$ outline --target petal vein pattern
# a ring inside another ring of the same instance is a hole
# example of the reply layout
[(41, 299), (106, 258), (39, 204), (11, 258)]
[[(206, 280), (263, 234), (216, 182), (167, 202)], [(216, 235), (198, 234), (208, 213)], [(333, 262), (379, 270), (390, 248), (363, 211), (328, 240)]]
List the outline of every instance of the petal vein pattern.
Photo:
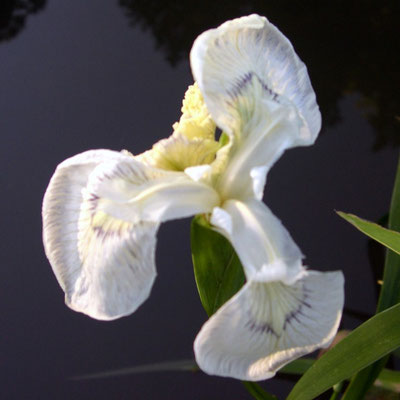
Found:
[(201, 212), (209, 212), (218, 201), (218, 197), (213, 190), (193, 181), (183, 173), (176, 173), (154, 169), (136, 161), (133, 157), (109, 150), (96, 150), (82, 153), (61, 163), (52, 178), (44, 198), (43, 207), (43, 236), (46, 254), (49, 259), (59, 283), (65, 292), (66, 302), (72, 309), (83, 312), (97, 319), (110, 320), (129, 314), (136, 310), (149, 295), (156, 274), (154, 258), (157, 232), (159, 223), (167, 219), (183, 217)]
[(256, 381), (270, 378), (275, 375), (276, 371), (292, 360), (309, 353), (320, 347), (327, 347), (333, 339), (339, 326), (343, 304), (343, 277), (341, 272), (322, 273), (310, 271), (293, 285), (286, 285), (281, 282), (262, 283), (249, 281), (241, 290), (215, 313), (203, 326), (194, 343), (196, 360), (201, 369), (209, 374), (230, 377), (245, 380)]
[(204, 32), (195, 41), (190, 55), (192, 71), (203, 95), (207, 108), (217, 125), (229, 134), (234, 134), (233, 129), (237, 124), (237, 108), (232, 106), (244, 87), (250, 82), (259, 82), (258, 88), (252, 96), (254, 101), (262, 92), (265, 97), (277, 103), (284, 104), (293, 104), (298, 111), (301, 124), (298, 141), (307, 145), (313, 143), (320, 129), (321, 118), (306, 68), (295, 52), (289, 40), (273, 25), (266, 18), (256, 15), (252, 15), (227, 22), (217, 28)]
[(265, 174), (286, 149), (296, 146), (312, 144), (320, 131), (321, 119), (319, 110), (306, 68), (296, 54), (287, 38), (265, 18), (257, 15), (252, 15), (228, 22), (215, 29), (205, 32), (196, 39), (191, 52), (191, 65), (193, 74), (202, 92), (207, 108), (218, 127), (230, 136), (230, 160), (225, 171), (222, 175), (218, 187), (224, 199), (230, 198), (245, 199), (254, 195), (250, 174), (251, 168), (266, 166)]

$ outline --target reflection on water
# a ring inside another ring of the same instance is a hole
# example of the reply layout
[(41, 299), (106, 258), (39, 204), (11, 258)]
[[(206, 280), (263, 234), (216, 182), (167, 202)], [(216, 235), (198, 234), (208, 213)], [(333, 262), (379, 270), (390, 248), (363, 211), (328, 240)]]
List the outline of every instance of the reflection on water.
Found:
[(43, 9), (46, 4), (46, 0), (0, 0), (0, 41), (8, 40), (14, 37), (24, 28), (27, 16), (38, 11)]
[[(339, 121), (338, 101), (345, 93), (360, 93), (359, 105), (376, 132), (375, 150), (387, 145), (400, 145), (400, 100), (396, 88), (400, 87), (400, 81), (398, 55), (400, 51), (400, 31), (398, 22), (400, 15), (400, 4), (397, 0), (387, 1), (365, 1), (348, 4), (340, 0), (321, 3), (317, 0), (313, 0), (306, 3), (294, 3), (289, 0), (279, 1), (250, 0), (244, 3), (240, 0), (233, 0), (226, 2), (207, 0), (196, 2), (145, 0), (118, 0), (133, 26), (140, 24), (142, 28), (151, 30), (156, 40), (157, 45), (164, 53), (169, 62), (173, 65), (187, 58), (194, 39), (205, 30), (218, 25), (226, 20), (254, 12), (266, 16), (279, 27), (290, 40), (308, 67), (322, 112), (324, 124), (329, 125)], [(44, 8), (47, 0), (1, 0), (0, 5), (0, 41), (13, 38), (23, 29), (27, 16)]]
[(400, 98), (397, 91), (400, 86), (399, 64), (400, 40), (399, 18), (400, 14), (400, 3), (396, 1), (360, 1), (348, 3), (340, 1), (321, 2), (317, 0), (307, 2), (250, 0), (246, 2), (239, 0), (220, 2), (213, 0), (194, 2), (146, 0), (119, 0), (133, 26), (140, 24), (142, 28), (151, 30), (156, 40), (157, 45), (165, 54), (171, 64), (176, 64), (182, 59), (187, 59), (193, 41), (198, 34), (207, 29), (218, 25), (226, 20), (254, 12), (268, 17), (292, 42), (296, 50), (308, 67), (322, 113), (324, 124), (333, 124), (339, 120), (338, 101), (344, 94), (353, 93), (360, 94), (359, 106), (375, 130), (376, 136), (374, 148), (378, 149), (386, 145), (400, 145)]

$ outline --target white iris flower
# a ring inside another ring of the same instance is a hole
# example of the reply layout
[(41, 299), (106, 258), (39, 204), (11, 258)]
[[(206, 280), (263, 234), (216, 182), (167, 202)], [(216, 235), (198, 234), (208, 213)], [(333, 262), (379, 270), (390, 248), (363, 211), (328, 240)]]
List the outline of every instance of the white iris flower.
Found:
[[(203, 326), (194, 343), (196, 362), (206, 373), (248, 380), (262, 380), (273, 376), (277, 370), (290, 361), (331, 343), (339, 325), (343, 303), (343, 277), (341, 272), (324, 273), (307, 270), (302, 266), (302, 253), (283, 226), (262, 201), (267, 172), (287, 148), (313, 144), (320, 130), (321, 117), (305, 66), (295, 53), (290, 42), (264, 17), (253, 15), (228, 22), (199, 36), (194, 43), (190, 57), (192, 70), (196, 83), (186, 92), (180, 121), (175, 124), (172, 136), (155, 144), (152, 149), (138, 156), (107, 150), (88, 151), (66, 160), (57, 167), (44, 197), (43, 212), (45, 250), (59, 283), (65, 292), (67, 306), (97, 319), (111, 320), (133, 313), (148, 297), (156, 275), (154, 260), (157, 231), (160, 223), (201, 213), (206, 215), (213, 227), (232, 243), (242, 263), (247, 281), (241, 290), (217, 311)], [(224, 132), (220, 145), (214, 138), (216, 126)]]

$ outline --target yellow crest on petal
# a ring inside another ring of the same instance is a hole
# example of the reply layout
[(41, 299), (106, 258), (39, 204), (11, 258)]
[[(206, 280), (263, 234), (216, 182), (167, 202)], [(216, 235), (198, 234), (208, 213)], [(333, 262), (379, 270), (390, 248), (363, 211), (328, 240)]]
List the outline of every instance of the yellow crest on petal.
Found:
[(156, 143), (151, 150), (139, 156), (140, 160), (155, 167), (168, 170), (183, 171), (189, 167), (200, 165), (209, 164), (215, 159), (215, 155), (220, 145), (215, 140), (198, 138), (190, 139), (176, 131), (173, 135)]
[(214, 161), (220, 145), (215, 139), (215, 133), (216, 125), (209, 114), (197, 83), (195, 83), (187, 89), (183, 102), (181, 120), (173, 125), (174, 132), (169, 138), (161, 140), (154, 145), (152, 149), (136, 157), (140, 161), (157, 168), (178, 171), (184, 171), (186, 168), (201, 165), (210, 164)]
[(179, 133), (185, 136), (189, 139), (199, 138), (208, 139), (214, 139), (216, 125), (212, 119), (207, 109), (201, 92), (196, 82), (189, 87), (185, 94), (181, 111), (183, 112), (179, 122), (176, 122), (173, 126), (174, 131)]

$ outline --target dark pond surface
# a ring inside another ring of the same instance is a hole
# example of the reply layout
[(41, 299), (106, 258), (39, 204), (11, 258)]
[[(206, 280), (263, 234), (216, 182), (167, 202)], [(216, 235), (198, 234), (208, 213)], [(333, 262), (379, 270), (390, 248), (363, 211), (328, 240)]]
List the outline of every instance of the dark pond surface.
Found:
[[(297, 6), (288, 1), (206, 2), (111, 1), (5, 0), (0, 5), (0, 58), (1, 206), (2, 278), (0, 282), (0, 399), (249, 399), (240, 382), (189, 372), (157, 372), (105, 379), (73, 381), (69, 378), (79, 375), (151, 363), (192, 358), (193, 340), (206, 318), (197, 295), (191, 264), (188, 220), (167, 223), (160, 230), (157, 254), (158, 277), (149, 300), (132, 316), (112, 322), (99, 322), (70, 310), (63, 304), (63, 296), (44, 254), (41, 239), (41, 201), (48, 182), (57, 164), (68, 157), (88, 149), (106, 148), (140, 153), (171, 132), (171, 125), (179, 118), (182, 96), (192, 80), (188, 60), (188, 52), (197, 34), (230, 18), (255, 12), (265, 15), (287, 35), (308, 67), (323, 115), (323, 130), (315, 146), (289, 150), (269, 173), (265, 201), (283, 222), (306, 255), (306, 265), (319, 270), (343, 269), (346, 279), (346, 311), (342, 328), (352, 328), (361, 322), (353, 313), (373, 314), (376, 297), (373, 268), (382, 266), (382, 253), (336, 215), (333, 210), (345, 210), (376, 221), (387, 213), (397, 160), (400, 128), (399, 63), (399, 5), (398, 1), (328, 2), (313, 1)], [(270, 391), (283, 397), (293, 384), (278, 377), (262, 384)]]

